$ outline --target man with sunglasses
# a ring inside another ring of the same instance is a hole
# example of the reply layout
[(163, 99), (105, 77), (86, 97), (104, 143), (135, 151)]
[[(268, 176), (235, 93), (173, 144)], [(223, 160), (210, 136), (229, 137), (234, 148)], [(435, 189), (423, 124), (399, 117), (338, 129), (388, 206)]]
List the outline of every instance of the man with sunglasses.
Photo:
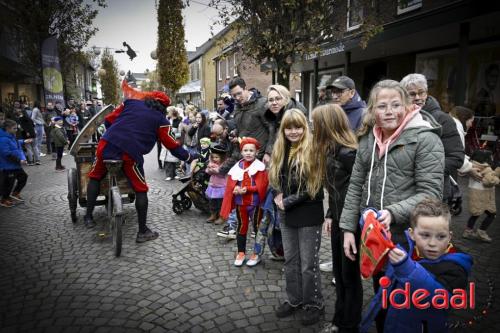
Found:
[(352, 130), (355, 131), (360, 127), (362, 120), (363, 113), (366, 108), (366, 103), (361, 98), (355, 88), (355, 84), (353, 80), (347, 76), (341, 76), (337, 78), (326, 87), (328, 96), (332, 104), (337, 104), (342, 107), (348, 118)]

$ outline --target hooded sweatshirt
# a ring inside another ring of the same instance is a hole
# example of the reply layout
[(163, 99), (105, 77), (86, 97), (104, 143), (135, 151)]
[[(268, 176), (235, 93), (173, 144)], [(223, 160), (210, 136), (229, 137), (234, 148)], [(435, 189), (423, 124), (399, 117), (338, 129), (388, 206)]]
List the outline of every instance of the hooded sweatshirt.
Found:
[(355, 132), (357, 131), (361, 124), (364, 111), (366, 108), (366, 103), (362, 100), (357, 91), (356, 92), (352, 99), (342, 106), (342, 108), (346, 114), (348, 118), (351, 129)]

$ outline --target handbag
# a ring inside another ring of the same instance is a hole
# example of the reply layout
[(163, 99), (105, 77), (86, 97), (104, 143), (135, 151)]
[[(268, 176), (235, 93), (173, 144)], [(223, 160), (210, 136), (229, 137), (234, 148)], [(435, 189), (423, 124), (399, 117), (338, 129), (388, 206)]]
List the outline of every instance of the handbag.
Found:
[(374, 209), (367, 209), (362, 215), (359, 222), (362, 230), (360, 244), (360, 270), (363, 279), (367, 279), (379, 273), (385, 266), (388, 260), (387, 253), (396, 246), (392, 243), (390, 232), (385, 230), (384, 226), (377, 220), (379, 213)]

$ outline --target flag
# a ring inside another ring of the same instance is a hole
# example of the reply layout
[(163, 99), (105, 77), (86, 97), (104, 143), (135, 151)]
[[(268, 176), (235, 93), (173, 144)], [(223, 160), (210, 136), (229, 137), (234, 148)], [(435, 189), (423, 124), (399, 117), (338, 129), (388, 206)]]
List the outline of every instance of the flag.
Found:
[(43, 42), (41, 51), (42, 55), (43, 83), (44, 83), (45, 103), (50, 102), (54, 103), (59, 101), (64, 105), (63, 83), (59, 61), (57, 46), (57, 38), (53, 36), (48, 38)]

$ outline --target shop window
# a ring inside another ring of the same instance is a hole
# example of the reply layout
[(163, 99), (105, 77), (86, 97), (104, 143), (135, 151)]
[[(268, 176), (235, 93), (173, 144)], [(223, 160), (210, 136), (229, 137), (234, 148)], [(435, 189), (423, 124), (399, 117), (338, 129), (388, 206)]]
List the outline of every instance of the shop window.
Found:
[(230, 78), (229, 69), (229, 58), (226, 58), (225, 61), (226, 67), (225, 65), (226, 69), (226, 79), (229, 79)]
[(217, 69), (218, 77), (218, 81), (222, 81), (221, 65), (221, 61), (219, 59), (217, 62)]
[(422, 0), (398, 0), (397, 14), (399, 15), (408, 12), (415, 10), (422, 7)]
[(348, 0), (347, 21), (347, 30), (349, 31), (357, 29), (362, 25), (363, 21), (363, 1), (361, 0)]

